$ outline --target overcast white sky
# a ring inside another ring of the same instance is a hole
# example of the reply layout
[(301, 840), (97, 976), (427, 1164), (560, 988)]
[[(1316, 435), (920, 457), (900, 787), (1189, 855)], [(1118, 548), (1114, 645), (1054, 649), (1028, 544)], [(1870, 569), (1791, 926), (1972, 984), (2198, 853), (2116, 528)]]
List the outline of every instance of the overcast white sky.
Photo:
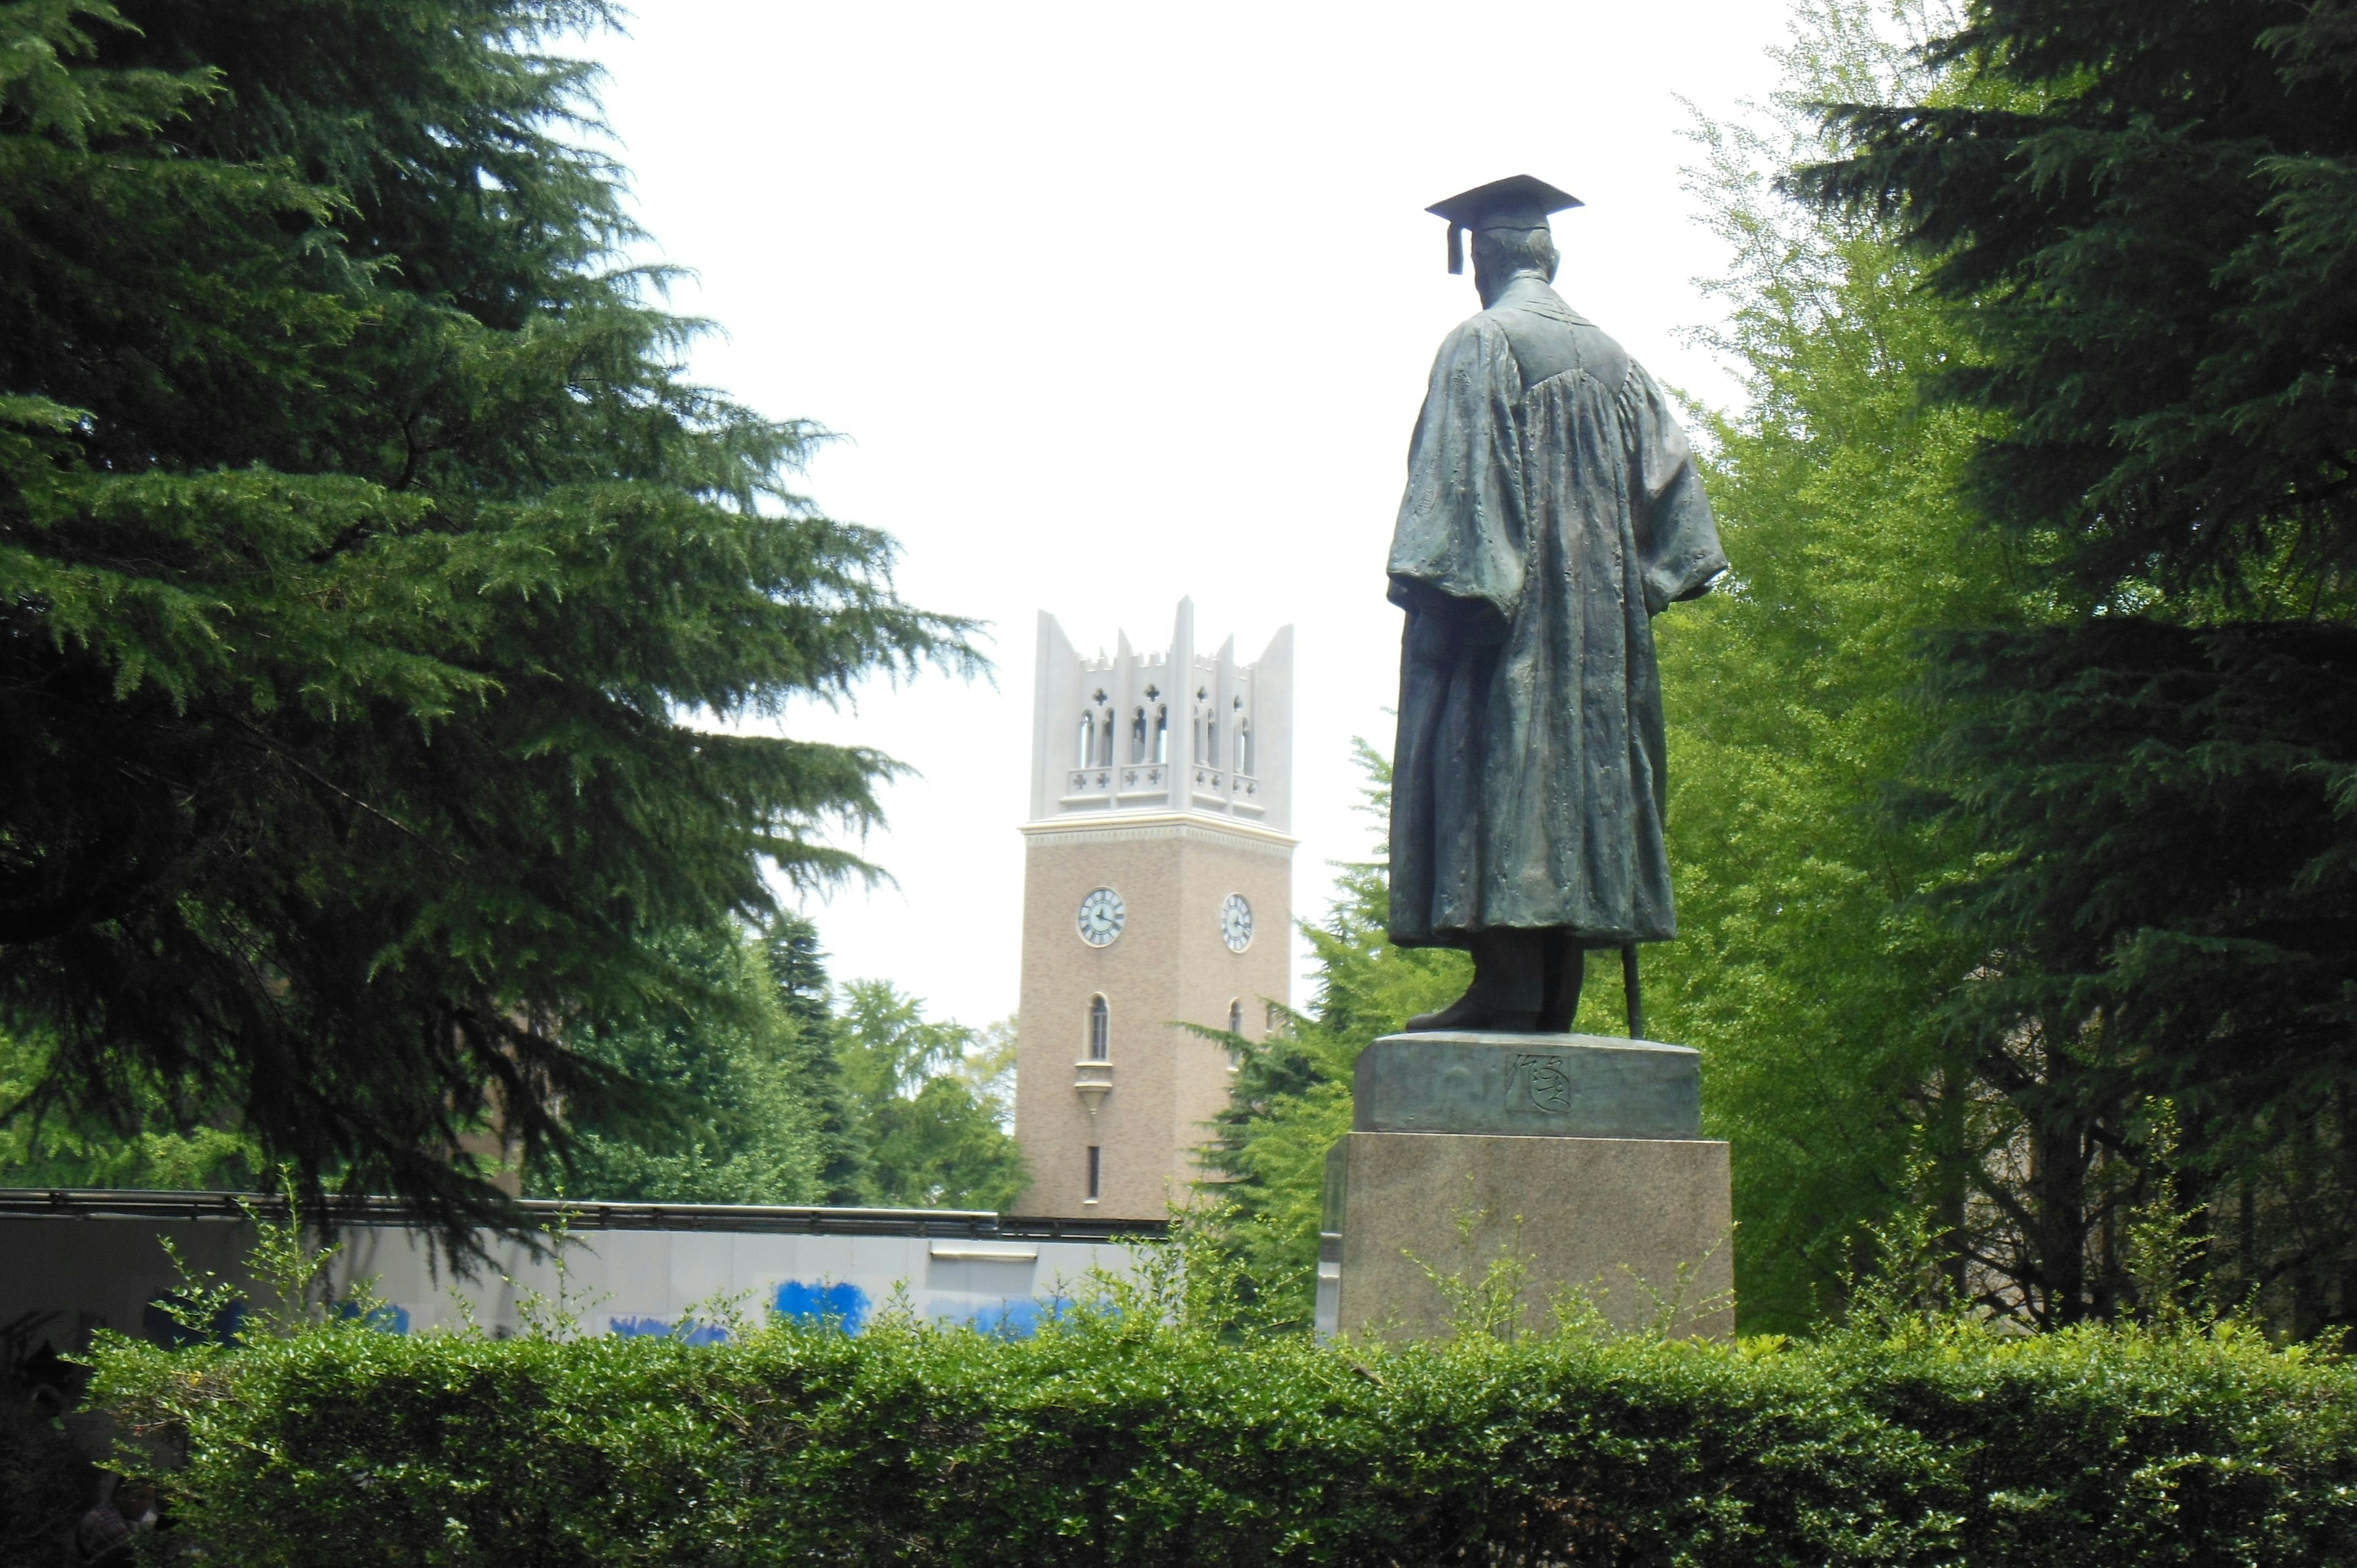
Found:
[(976, 1025), (1015, 1011), (1035, 613), (1056, 613), (1080, 646), (1164, 647), (1177, 598), (1192, 594), (1205, 647), (1233, 632), (1249, 658), (1285, 623), (1297, 628), (1295, 911), (1325, 907), (1331, 861), (1368, 851), (1348, 742), (1363, 734), (1388, 750), (1398, 630), (1381, 572), (1410, 430), (1437, 342), (1479, 302), (1445, 267), (1442, 225), (1420, 209), (1458, 189), (1525, 171), (1581, 195), (1588, 206), (1556, 218), (1562, 293), (1668, 382), (1716, 402), (1732, 396), (1725, 376), (1676, 334), (1716, 315), (1693, 281), (1723, 264), (1681, 186), (1683, 95), (1716, 116), (1770, 91), (1787, 11), (1780, 0), (1588, 0), (1448, 5), (814, 4), (801, 0), (640, 0), (628, 38), (600, 41), (608, 111), (660, 254), (699, 274), (674, 302), (726, 328), (696, 352), (695, 372), (771, 415), (813, 417), (846, 437), (813, 466), (807, 488), (832, 514), (889, 530), (906, 549), (899, 585), (912, 603), (992, 622), (996, 685), (938, 676), (865, 691), (855, 711), (790, 715), (794, 733), (875, 744), (920, 770), (888, 793), (889, 825), (863, 846), (898, 882), (813, 905), (839, 978), (887, 976), (951, 1016)]

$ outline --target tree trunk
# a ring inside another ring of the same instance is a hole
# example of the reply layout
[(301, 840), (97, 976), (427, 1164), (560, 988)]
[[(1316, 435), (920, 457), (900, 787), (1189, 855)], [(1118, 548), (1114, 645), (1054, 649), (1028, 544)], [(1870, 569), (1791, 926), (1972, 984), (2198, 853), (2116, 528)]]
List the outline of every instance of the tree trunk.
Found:
[(2031, 1108), (2029, 1197), (2034, 1227), (2029, 1237), (2032, 1273), (2042, 1287), (2043, 1311), (2039, 1314), (2045, 1327), (2060, 1327), (2087, 1316), (2086, 1285), (2088, 1230), (2085, 1206), (2089, 1147), (2087, 1110), (2074, 1082), (2073, 1063), (2057, 1042), (2065, 1037), (2049, 1020), (2044, 1023), (2046, 1084), (2040, 1103)]
[(1943, 1272), (1951, 1301), (1966, 1300), (1970, 1242), (1966, 1227), (1970, 1172), (1965, 1144), (1970, 1076), (1953, 1066), (1939, 1070), (1925, 1132), (1935, 1219), (1943, 1232)]

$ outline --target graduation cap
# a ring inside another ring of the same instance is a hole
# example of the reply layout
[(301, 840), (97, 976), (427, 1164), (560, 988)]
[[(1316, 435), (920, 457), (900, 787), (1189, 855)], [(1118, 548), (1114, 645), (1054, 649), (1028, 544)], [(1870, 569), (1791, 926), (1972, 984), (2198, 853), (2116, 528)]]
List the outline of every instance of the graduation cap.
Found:
[(1426, 210), (1448, 220), (1448, 271), (1459, 274), (1463, 269), (1462, 236), (1467, 231), (1508, 230), (1521, 231), (1545, 229), (1549, 213), (1584, 205), (1578, 199), (1529, 175), (1517, 175), (1464, 191), (1430, 206)]

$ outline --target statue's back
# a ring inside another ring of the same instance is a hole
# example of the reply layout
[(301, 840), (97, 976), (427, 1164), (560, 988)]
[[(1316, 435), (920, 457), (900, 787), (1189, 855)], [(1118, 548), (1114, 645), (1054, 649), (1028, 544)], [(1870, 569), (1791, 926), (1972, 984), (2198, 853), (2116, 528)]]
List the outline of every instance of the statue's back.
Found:
[(1494, 319), (1510, 341), (1525, 391), (1565, 372), (1578, 369), (1605, 389), (1617, 389), (1628, 376), (1629, 363), (1625, 351), (1605, 333), (1574, 311), (1548, 288), (1518, 288), (1485, 313)]

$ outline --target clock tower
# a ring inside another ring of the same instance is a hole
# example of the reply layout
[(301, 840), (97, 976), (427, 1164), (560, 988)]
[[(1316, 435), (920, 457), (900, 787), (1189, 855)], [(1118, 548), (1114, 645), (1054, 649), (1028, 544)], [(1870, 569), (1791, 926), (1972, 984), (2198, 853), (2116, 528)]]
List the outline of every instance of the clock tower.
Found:
[(1120, 636), (1114, 654), (1080, 655), (1050, 615), (1039, 618), (1020, 988), (1016, 1130), (1033, 1175), (1019, 1213), (1157, 1219), (1201, 1175), (1193, 1159), (1209, 1119), (1227, 1102), (1232, 1067), (1227, 1048), (1185, 1029), (1188, 1024), (1262, 1038), (1272, 1006), (1290, 1002), (1292, 630), (1281, 629), (1254, 663), (1238, 664), (1232, 638), (1214, 653), (1197, 652), (1191, 600), (1181, 600), (1167, 650), (1139, 654)]

